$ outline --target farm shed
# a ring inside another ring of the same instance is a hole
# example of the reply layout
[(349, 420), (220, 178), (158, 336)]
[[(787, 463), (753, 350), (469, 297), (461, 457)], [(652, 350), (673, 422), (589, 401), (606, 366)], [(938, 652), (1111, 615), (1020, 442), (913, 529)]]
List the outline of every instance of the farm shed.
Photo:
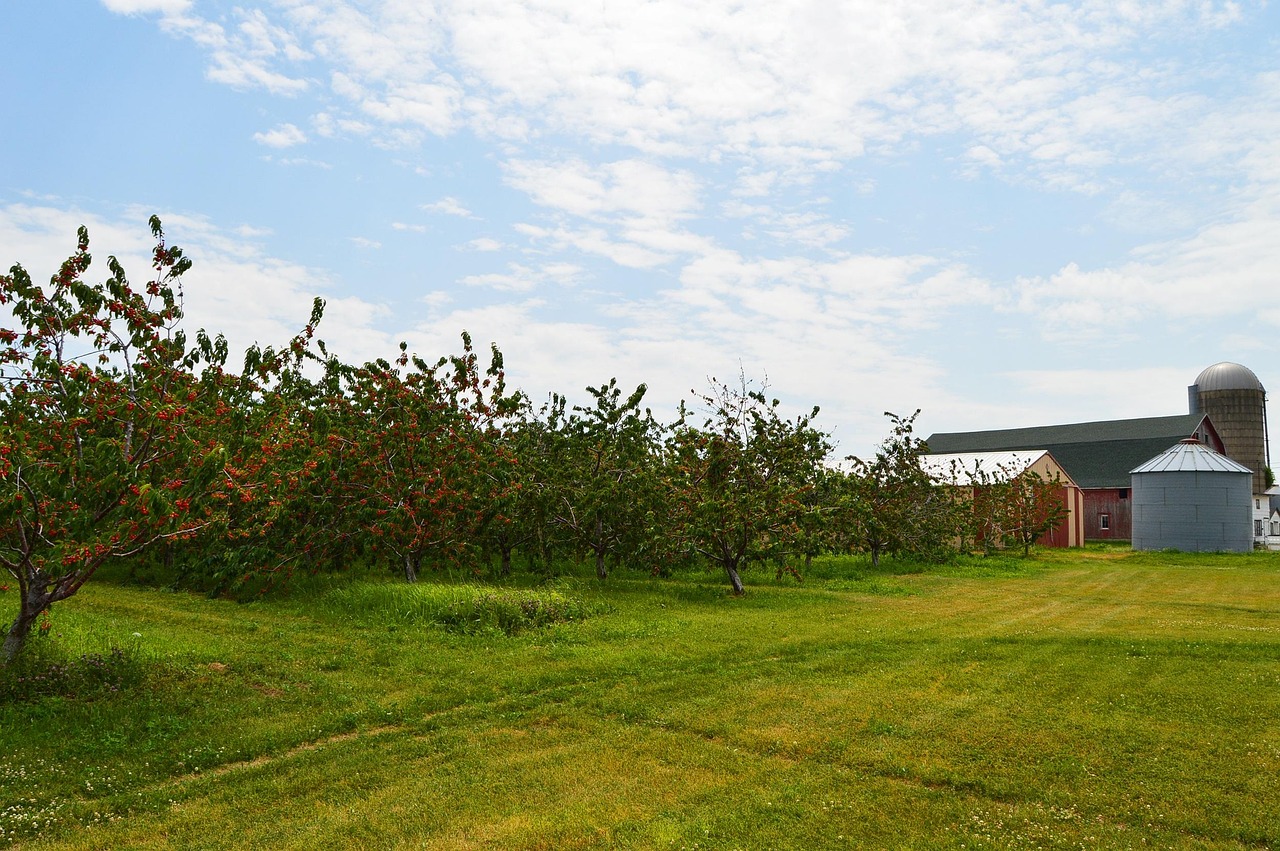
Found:
[(1173, 549), (1196, 552), (1217, 551), (1247, 552), (1253, 550), (1253, 472), (1247, 467), (1188, 438), (1134, 469), (1131, 478), (1133, 510), (1132, 545), (1137, 550)]
[(938, 454), (920, 456), (921, 467), (937, 483), (944, 486), (966, 489), (968, 496), (978, 499), (984, 483), (1002, 482), (1033, 473), (1048, 481), (1057, 479), (1061, 486), (1058, 494), (1060, 502), (1067, 510), (1067, 514), (1058, 525), (1043, 536), (1037, 543), (1051, 547), (1081, 546), (1084, 542), (1084, 501), (1081, 489), (1050, 452), (1042, 449), (1029, 450)]

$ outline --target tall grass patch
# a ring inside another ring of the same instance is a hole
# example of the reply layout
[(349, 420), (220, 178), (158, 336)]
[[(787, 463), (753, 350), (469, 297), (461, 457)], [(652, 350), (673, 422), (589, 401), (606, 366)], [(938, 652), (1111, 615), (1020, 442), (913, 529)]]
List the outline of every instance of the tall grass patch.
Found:
[(589, 602), (582, 597), (553, 588), (526, 589), (493, 587), (480, 585), (448, 585), (423, 583), (414, 585), (357, 584), (327, 592), (318, 605), (329, 614), (361, 623), (397, 625), (432, 624), (452, 632), (464, 634), (498, 633), (513, 635), (558, 624), (579, 622), (608, 609), (602, 602)]

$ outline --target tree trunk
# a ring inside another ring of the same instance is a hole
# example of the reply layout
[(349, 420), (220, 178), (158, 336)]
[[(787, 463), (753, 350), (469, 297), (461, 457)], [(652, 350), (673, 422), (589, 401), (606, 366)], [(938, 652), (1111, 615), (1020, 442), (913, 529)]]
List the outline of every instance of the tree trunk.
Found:
[(539, 550), (543, 559), (544, 569), (549, 575), (552, 572), (554, 555), (552, 542), (549, 538), (544, 527), (539, 527), (538, 540), (539, 538)]
[(734, 596), (742, 596), (745, 592), (744, 587), (739, 575), (736, 565), (725, 563), (724, 568), (727, 574), (731, 584)]
[(419, 558), (407, 553), (404, 557), (404, 567), (406, 580), (410, 583), (416, 583), (417, 579), (417, 570), (419, 563)]
[(608, 574), (605, 562), (606, 548), (603, 544), (603, 525), (602, 518), (597, 516), (595, 522), (595, 544), (593, 547), (595, 554), (597, 577), (602, 580), (606, 579)]
[(48, 608), (48, 596), (40, 593), (39, 589), (31, 588), (21, 597), (19, 613), (8, 629), (0, 656), (0, 666), (6, 666), (14, 661), (25, 645), (31, 630), (41, 612)]
[(810, 570), (812, 562), (813, 554), (811, 553), (805, 553), (804, 560), (804, 565), (806, 573)]
[(505, 545), (500, 545), (501, 563), (501, 576), (508, 577), (511, 575), (512, 560), (512, 547)]

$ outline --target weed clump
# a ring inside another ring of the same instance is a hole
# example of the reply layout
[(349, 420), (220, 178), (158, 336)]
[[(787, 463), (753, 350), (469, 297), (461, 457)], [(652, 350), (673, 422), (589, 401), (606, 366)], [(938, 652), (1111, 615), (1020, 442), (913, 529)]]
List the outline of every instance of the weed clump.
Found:
[(0, 669), (0, 705), (35, 702), (48, 697), (83, 700), (119, 692), (140, 684), (145, 676), (145, 667), (132, 651), (113, 646), (107, 653), (87, 653), (74, 657), (66, 657), (46, 648), (31, 647), (10, 665)]
[(326, 595), (323, 605), (333, 615), (363, 623), (403, 624), (430, 623), (455, 633), (474, 634), (499, 632), (512, 635), (561, 623), (582, 621), (606, 607), (589, 603), (576, 596), (552, 589), (509, 589), (474, 585), (448, 586), (423, 583), (415, 586), (396, 585), (359, 585), (338, 590)]
[(582, 620), (589, 614), (583, 601), (568, 597), (558, 592), (498, 589), (478, 589), (475, 593), (459, 596), (442, 608), (436, 615), (435, 620), (447, 629), (465, 633), (498, 631), (510, 635), (559, 623)]

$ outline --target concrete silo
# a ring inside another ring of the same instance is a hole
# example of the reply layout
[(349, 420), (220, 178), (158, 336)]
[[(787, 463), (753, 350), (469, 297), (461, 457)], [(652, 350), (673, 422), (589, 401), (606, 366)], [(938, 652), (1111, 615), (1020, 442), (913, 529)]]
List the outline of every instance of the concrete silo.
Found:
[(1267, 489), (1263, 467), (1269, 466), (1265, 389), (1255, 374), (1248, 368), (1236, 363), (1222, 362), (1206, 368), (1188, 389), (1190, 414), (1208, 414), (1222, 440), (1228, 457), (1248, 467), (1253, 474), (1251, 494), (1263, 494)]
[(1252, 470), (1190, 438), (1174, 446), (1131, 471), (1132, 547), (1136, 550), (1174, 549), (1193, 552), (1223, 551), (1246, 552), (1253, 550), (1253, 522)]

